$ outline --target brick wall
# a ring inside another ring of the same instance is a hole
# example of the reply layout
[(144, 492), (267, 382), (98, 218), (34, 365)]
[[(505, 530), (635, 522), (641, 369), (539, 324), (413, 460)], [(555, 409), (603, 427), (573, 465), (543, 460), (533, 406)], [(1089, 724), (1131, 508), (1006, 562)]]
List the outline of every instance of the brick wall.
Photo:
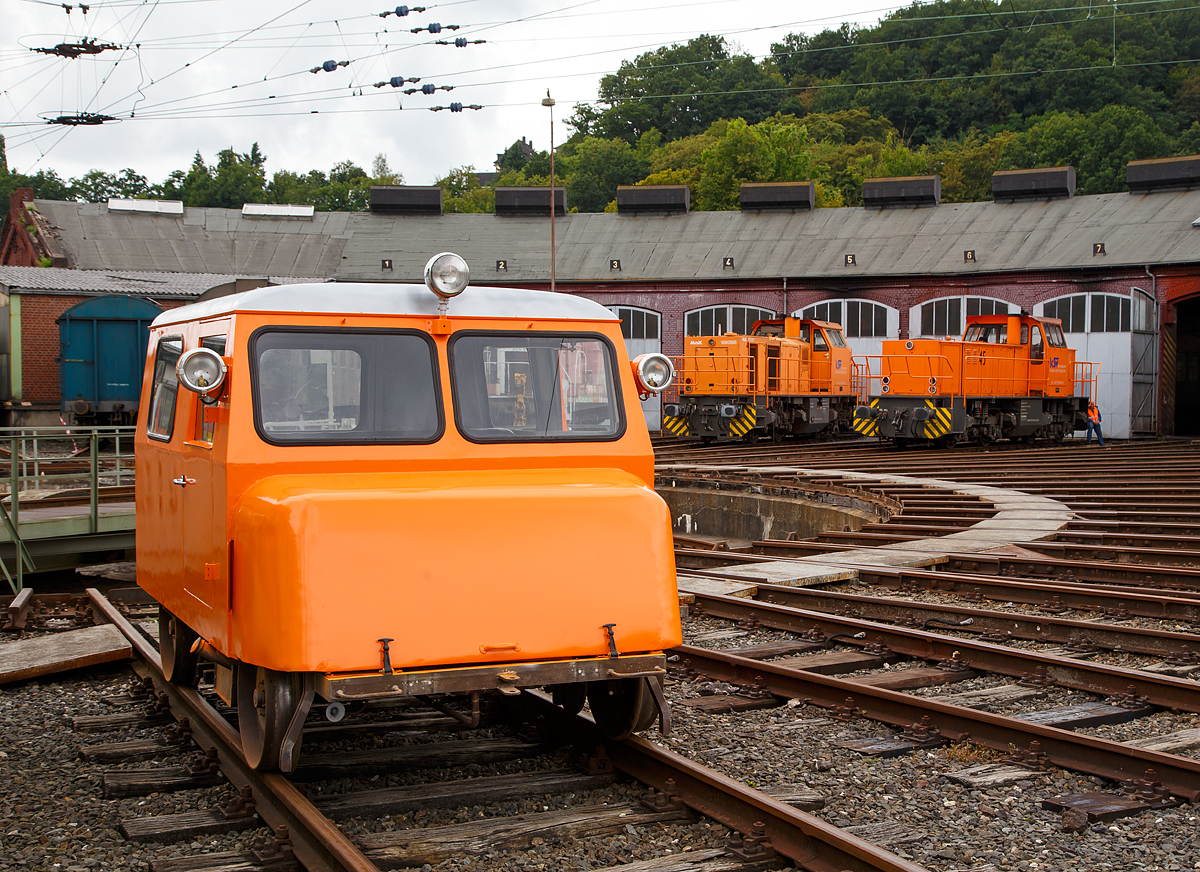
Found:
[[(1008, 275), (916, 277), (887, 280), (788, 280), (785, 307), (783, 280), (728, 281), (720, 284), (654, 283), (558, 285), (563, 291), (591, 299), (605, 306), (629, 305), (661, 313), (664, 354), (681, 354), (685, 312), (709, 306), (735, 304), (758, 306), (781, 312), (794, 312), (826, 299), (862, 299), (889, 305), (900, 312), (900, 338), (909, 338), (909, 308), (924, 302), (947, 296), (983, 296), (1004, 300), (1032, 313), (1037, 304), (1066, 295), (1082, 293), (1127, 294), (1131, 285), (1150, 290), (1150, 280), (1142, 270), (1124, 268), (1108, 272), (1080, 273), (1033, 273)], [(1164, 283), (1159, 281), (1159, 299), (1164, 301)]]

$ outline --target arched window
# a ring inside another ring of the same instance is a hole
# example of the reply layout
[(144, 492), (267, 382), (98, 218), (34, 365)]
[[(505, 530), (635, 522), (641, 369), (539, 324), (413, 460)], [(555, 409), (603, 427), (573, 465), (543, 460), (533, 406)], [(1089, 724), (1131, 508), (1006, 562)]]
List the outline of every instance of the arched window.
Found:
[[(847, 338), (885, 338), (898, 330), (898, 312), (894, 318), (888, 315), (897, 311), (885, 305), (863, 300), (829, 300), (807, 307), (801, 311), (800, 317), (842, 324), (844, 333)], [(890, 328), (889, 322), (893, 322), (895, 326)]]
[(751, 306), (731, 305), (710, 307), (685, 313), (685, 336), (714, 336), (729, 332), (740, 334), (748, 334), (755, 321), (775, 319), (776, 315), (774, 311)]
[(618, 306), (613, 306), (609, 309), (621, 319), (622, 335), (627, 340), (660, 340), (660, 315), (653, 311), (634, 307)]
[[(1055, 299), (1042, 304), (1042, 316), (1061, 319), (1064, 333), (1097, 333), (1130, 332), (1132, 325), (1132, 306), (1130, 297), (1107, 294), (1077, 294)], [(1090, 318), (1087, 312), (1090, 307)]]
[(1004, 301), (978, 296), (959, 296), (942, 298), (921, 304), (910, 311), (909, 332), (911, 338), (924, 337), (961, 336), (965, 328), (964, 311), (967, 317), (984, 315), (1007, 314), (1016, 308)]

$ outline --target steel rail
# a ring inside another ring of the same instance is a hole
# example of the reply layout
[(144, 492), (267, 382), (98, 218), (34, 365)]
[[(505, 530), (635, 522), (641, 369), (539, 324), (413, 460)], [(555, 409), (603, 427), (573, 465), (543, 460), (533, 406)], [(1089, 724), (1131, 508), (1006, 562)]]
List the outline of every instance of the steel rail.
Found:
[(874, 621), (892, 621), (905, 618), (919, 622), (954, 623), (961, 619), (969, 619), (972, 623), (966, 626), (941, 628), (953, 632), (974, 635), (1004, 634), (1017, 639), (1070, 646), (1082, 643), (1089, 647), (1166, 657), (1183, 654), (1200, 657), (1200, 635), (1149, 629), (1039, 615), (994, 611), (964, 606), (824, 591), (819, 589), (766, 584), (759, 584), (753, 601), (807, 609), (838, 615), (848, 608), (855, 609), (847, 616)]
[(607, 742), (588, 716), (568, 714), (540, 692), (525, 691), (508, 703), (524, 711), (531, 720), (551, 726), (579, 748), (602, 748), (615, 767), (642, 782), (667, 793), (674, 794), (688, 807), (737, 831), (748, 834), (760, 824), (773, 849), (810, 872), (924, 872), (928, 870), (767, 795), (637, 736), (621, 742)]
[(940, 662), (956, 659), (979, 671), (1009, 675), (1020, 678), (1037, 676), (1060, 686), (1102, 695), (1114, 695), (1132, 692), (1153, 705), (1200, 713), (1200, 683), (1173, 677), (1057, 656), (1049, 657), (1038, 653), (975, 640), (951, 638), (933, 633), (750, 600), (713, 594), (695, 594), (695, 606), (706, 615), (761, 625), (802, 635), (815, 629), (826, 636), (862, 633), (872, 642), (882, 641), (892, 652), (920, 659)]
[(967, 741), (1006, 751), (1028, 747), (1032, 742), (1054, 765), (1125, 782), (1146, 777), (1147, 770), (1153, 769), (1153, 780), (1160, 782), (1170, 793), (1194, 803), (1200, 796), (1200, 761), (1154, 751), (944, 703), (816, 673), (806, 672), (721, 652), (684, 645), (671, 650), (684, 665), (715, 679), (745, 687), (764, 688), (779, 697), (797, 699), (820, 706), (900, 726), (918, 725), (928, 716), (929, 722), (946, 740)]
[[(1194, 592), (1173, 590), (1164, 594), (1150, 593), (1146, 589), (1104, 585), (1088, 585), (1054, 580), (1012, 579), (991, 574), (887, 566), (848, 561), (840, 553), (856, 549), (847, 547), (834, 552), (814, 552), (820, 559), (801, 563), (851, 567), (856, 570), (859, 579), (867, 584), (901, 588), (910, 584), (932, 591), (942, 591), (986, 599), (1086, 611), (1099, 611), (1121, 617), (1130, 615), (1189, 623), (1200, 626), (1200, 599)], [(794, 557), (747, 554), (743, 552), (678, 548), (676, 552), (677, 567), (693, 575), (761, 584), (762, 578), (739, 575), (735, 564), (800, 560)], [(944, 566), (977, 564), (990, 558), (986, 555), (949, 555), (950, 559)], [(697, 562), (713, 565), (702, 568)], [(790, 546), (804, 543), (785, 543)]]
[(216, 748), (221, 770), (234, 786), (252, 788), (256, 811), (269, 828), (287, 827), (294, 855), (308, 872), (378, 872), (378, 868), (327, 818), (284, 776), (277, 773), (259, 773), (250, 768), (242, 756), (239, 734), (196, 690), (169, 683), (162, 679), (160, 655), (96, 588), (88, 588), (87, 593), (97, 611), (122, 631), (139, 656), (148, 662), (155, 671), (156, 686), (169, 695), (173, 709), (187, 711), (194, 739), (206, 750)]

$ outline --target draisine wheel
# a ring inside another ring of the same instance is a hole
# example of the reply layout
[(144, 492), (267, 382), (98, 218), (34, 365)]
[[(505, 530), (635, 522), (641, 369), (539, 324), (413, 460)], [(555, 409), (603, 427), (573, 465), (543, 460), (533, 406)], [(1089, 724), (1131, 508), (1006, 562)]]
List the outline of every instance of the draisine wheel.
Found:
[(606, 738), (616, 741), (621, 741), (652, 726), (658, 716), (658, 708), (646, 678), (626, 678), (592, 682), (587, 685), (587, 697), (594, 720)]
[(166, 680), (175, 684), (194, 687), (198, 681), (198, 655), (191, 650), (198, 637), (190, 627), (161, 605), (159, 611), (159, 649), (163, 672)]
[(281, 744), (298, 702), (299, 691), (295, 675), (242, 663), (237, 667), (237, 703), (239, 730), (244, 754), (249, 765), (256, 770), (266, 771), (278, 769)]
[(587, 694), (587, 684), (583, 682), (557, 684), (550, 687), (553, 703), (561, 707), (569, 714), (577, 714), (582, 710)]

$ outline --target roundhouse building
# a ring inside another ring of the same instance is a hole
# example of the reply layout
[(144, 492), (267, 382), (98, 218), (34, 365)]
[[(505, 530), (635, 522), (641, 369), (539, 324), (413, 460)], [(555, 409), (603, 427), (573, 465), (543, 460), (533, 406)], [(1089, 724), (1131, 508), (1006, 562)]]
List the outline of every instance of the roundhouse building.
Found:
[[(1200, 434), (1200, 157), (1130, 163), (1127, 173), (1131, 193), (1076, 197), (1074, 171), (1069, 168), (995, 174), (993, 203), (942, 204), (938, 177), (867, 180), (862, 208), (814, 209), (812, 184), (744, 185), (740, 212), (690, 212), (686, 187), (621, 188), (616, 214), (570, 214), (563, 189), (555, 190), (554, 289), (595, 299), (621, 316), (631, 354), (653, 349), (679, 354), (683, 336), (747, 329), (757, 319), (786, 313), (841, 321), (856, 354), (878, 354), (882, 339), (961, 335), (967, 315), (1022, 311), (1059, 317), (1080, 359), (1101, 362), (1098, 394), (1105, 416), (1105, 432), (1116, 437)], [(213, 271), (254, 272), (242, 266), (266, 267), (249, 253), (273, 252), (273, 274), (286, 275), (287, 250), (309, 275), (339, 281), (420, 281), (425, 262), (435, 251), (455, 250), (471, 264), (473, 282), (549, 289), (551, 278), (550, 190), (499, 188), (496, 214), (443, 214), (439, 188), (375, 188), (370, 213), (255, 217), (234, 210), (180, 209), (179, 214), (117, 212), (104, 206), (37, 201), (32, 205), (50, 227), (69, 266), (85, 269), (143, 268), (195, 270), (198, 256)], [(101, 247), (93, 243), (97, 235), (120, 240)], [(646, 409), (653, 425), (658, 411)]]

